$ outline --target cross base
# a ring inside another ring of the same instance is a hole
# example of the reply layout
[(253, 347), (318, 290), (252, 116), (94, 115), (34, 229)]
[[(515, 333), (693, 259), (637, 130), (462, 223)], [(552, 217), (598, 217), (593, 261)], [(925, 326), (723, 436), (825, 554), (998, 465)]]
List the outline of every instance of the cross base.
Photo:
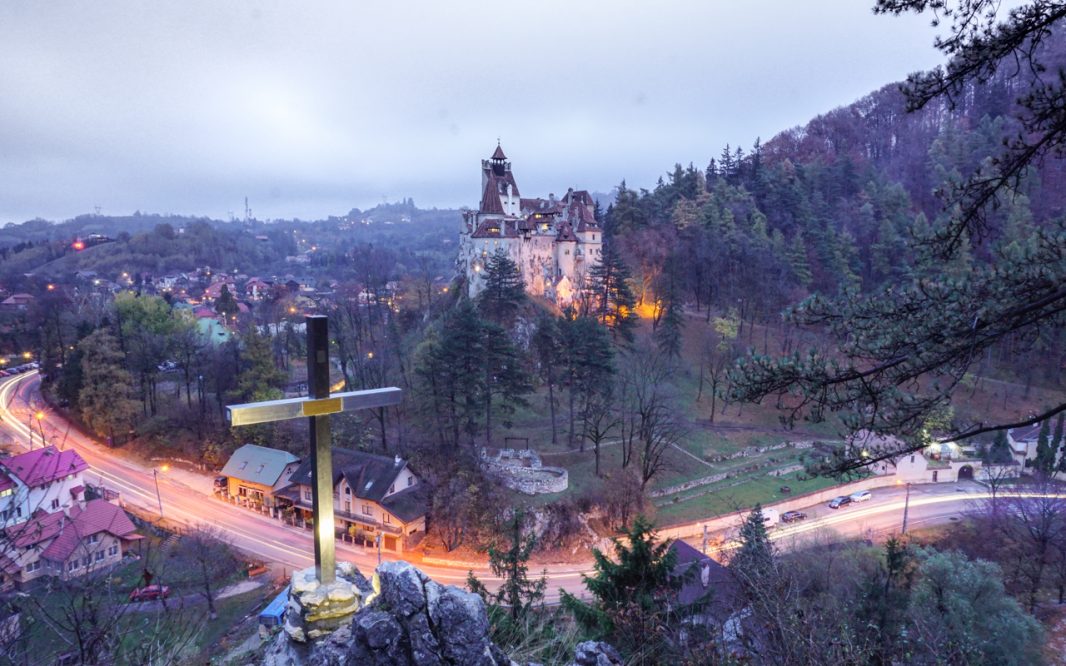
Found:
[(351, 562), (341, 562), (336, 565), (335, 579), (326, 585), (317, 581), (315, 566), (293, 572), (284, 628), (291, 640), (302, 643), (315, 640), (332, 632), (351, 621), (353, 615), (371, 601), (374, 596), (372, 586)]

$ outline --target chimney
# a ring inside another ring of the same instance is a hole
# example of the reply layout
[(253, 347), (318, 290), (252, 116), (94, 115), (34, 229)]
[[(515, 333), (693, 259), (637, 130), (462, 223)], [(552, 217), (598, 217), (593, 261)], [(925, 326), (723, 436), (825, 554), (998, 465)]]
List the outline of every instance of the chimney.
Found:
[(709, 584), (710, 564), (707, 562), (703, 562), (701, 566), (701, 570), (700, 577), (702, 585), (705, 589)]
[(397, 454), (394, 459), (395, 461), (395, 466), (399, 466), (402, 465), (403, 461), (401, 457)]

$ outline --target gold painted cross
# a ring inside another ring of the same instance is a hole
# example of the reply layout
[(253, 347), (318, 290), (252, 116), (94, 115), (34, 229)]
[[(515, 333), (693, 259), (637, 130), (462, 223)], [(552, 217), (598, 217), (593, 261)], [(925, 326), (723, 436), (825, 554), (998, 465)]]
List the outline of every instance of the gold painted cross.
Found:
[(399, 404), (402, 397), (402, 390), (394, 387), (329, 394), (328, 330), (327, 316), (306, 316), (307, 339), (308, 397), (277, 400), (226, 406), (227, 416), (232, 426), (249, 425), (305, 417), (310, 419), (310, 449), (312, 465), (312, 500), (316, 578), (322, 584), (333, 582), (335, 575), (335, 545), (330, 414), (382, 407)]

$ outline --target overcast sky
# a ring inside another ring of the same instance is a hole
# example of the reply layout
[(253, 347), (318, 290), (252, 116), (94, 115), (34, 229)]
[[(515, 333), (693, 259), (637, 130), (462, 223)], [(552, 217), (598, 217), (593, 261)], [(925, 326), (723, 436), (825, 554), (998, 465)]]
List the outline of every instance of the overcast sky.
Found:
[(524, 196), (560, 194), (569, 186), (607, 192), (624, 177), (633, 186), (649, 186), (677, 161), (702, 167), (728, 143), (747, 146), (940, 61), (927, 18), (873, 16), (870, 0), (709, 0), (638, 2), (528, 1), (326, 2), (188, 0), (156, 2), (6, 0), (0, 7), (0, 223), (42, 217), (59, 220), (100, 207), (104, 213), (167, 212), (212, 215), (241, 214), (246, 195), (257, 218), (315, 218), (411, 196), (421, 207), (477, 205), (480, 162), (501, 138)]

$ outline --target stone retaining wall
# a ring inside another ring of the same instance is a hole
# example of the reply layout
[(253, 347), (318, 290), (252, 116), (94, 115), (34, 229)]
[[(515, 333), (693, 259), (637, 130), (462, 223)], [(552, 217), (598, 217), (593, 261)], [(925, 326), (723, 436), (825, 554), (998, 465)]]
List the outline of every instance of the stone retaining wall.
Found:
[(530, 495), (563, 492), (568, 488), (568, 473), (565, 468), (544, 466), (539, 455), (533, 450), (502, 449), (493, 455), (482, 449), (481, 456), (483, 469), (499, 478), (509, 488)]

